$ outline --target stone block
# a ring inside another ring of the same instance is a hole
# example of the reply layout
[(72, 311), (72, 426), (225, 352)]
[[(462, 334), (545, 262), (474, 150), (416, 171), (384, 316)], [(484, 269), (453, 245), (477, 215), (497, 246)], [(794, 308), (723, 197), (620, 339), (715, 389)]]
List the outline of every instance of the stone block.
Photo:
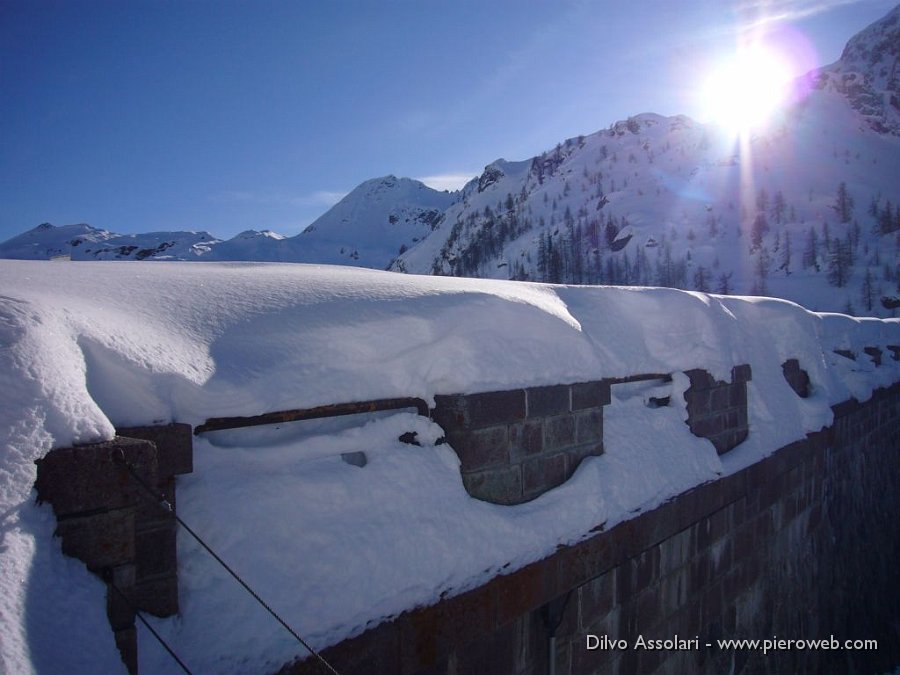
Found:
[(143, 489), (130, 474), (121, 461), (122, 457), (146, 483), (156, 485), (158, 481), (158, 474), (155, 445), (150, 441), (118, 437), (110, 441), (53, 450), (37, 462), (37, 479), (35, 484), (39, 500), (51, 503), (58, 518), (89, 511), (116, 509), (133, 505), (144, 494)]
[(541, 418), (568, 413), (571, 409), (570, 390), (569, 385), (554, 385), (550, 386), (533, 387), (526, 389), (527, 411), (528, 418)]
[(513, 673), (517, 672), (515, 665), (520, 642), (517, 638), (519, 626), (515, 624), (510, 624), (490, 634), (482, 636), (478, 639), (470, 643), (456, 654), (456, 668), (446, 672), (455, 672), (461, 675), (465, 673)]
[(748, 434), (747, 429), (738, 429), (736, 430), (726, 430), (716, 435), (708, 437), (716, 449), (717, 454), (721, 455), (731, 450), (745, 440)]
[(138, 671), (138, 648), (136, 628), (134, 626), (114, 631), (114, 637), (116, 646), (125, 665), (127, 670), (130, 675), (137, 675)]
[(523, 494), (522, 473), (520, 464), (472, 473), (462, 473), (462, 479), (465, 487), (470, 496), (492, 503), (509, 505), (523, 502)]
[(498, 576), (493, 582), (496, 605), (496, 625), (503, 625), (520, 617), (525, 614), (537, 609), (548, 601), (547, 592), (544, 584), (546, 565), (532, 564), (518, 570), (508, 575)]
[(571, 384), (572, 402), (572, 410), (575, 411), (591, 408), (598, 408), (610, 404), (611, 398), (611, 393), (610, 382), (603, 380)]
[(602, 442), (603, 438), (603, 413), (602, 409), (590, 409), (574, 413), (575, 421), (575, 441), (580, 444), (587, 443)]
[(528, 421), (515, 423), (508, 426), (508, 437), (510, 460), (514, 462), (519, 461), (524, 458), (539, 454), (544, 450), (542, 424), (536, 421)]
[(474, 429), (503, 424), (509, 424), (524, 419), (526, 412), (525, 389), (519, 389), (464, 395), (441, 395), (435, 396), (436, 405), (434, 415), (434, 420), (448, 432), (458, 428)]
[(187, 474), (193, 472), (192, 426), (185, 423), (173, 423), (168, 425), (127, 427), (117, 429), (117, 435), (125, 437), (134, 438), (152, 441), (156, 445), (158, 452), (158, 464), (160, 477)]
[(723, 415), (713, 415), (708, 417), (692, 418), (688, 419), (689, 428), (694, 435), (705, 438), (711, 438), (722, 433), (725, 429), (725, 420)]
[(134, 597), (135, 607), (140, 610), (145, 611), (157, 617), (167, 617), (178, 613), (178, 585), (176, 575), (158, 577), (139, 580), (135, 583)]
[(609, 614), (615, 603), (616, 596), (614, 572), (606, 572), (580, 587), (579, 591), (579, 625), (582, 631), (588, 631), (591, 625), (595, 624)]
[(566, 475), (567, 479), (573, 474), (580, 464), (586, 457), (602, 455), (604, 452), (603, 443), (589, 443), (573, 447), (565, 450), (566, 460)]
[(671, 536), (659, 544), (660, 556), (660, 575), (668, 575), (684, 565), (689, 558), (691, 550), (691, 529), (684, 529), (679, 532)]
[(709, 389), (713, 387), (716, 382), (712, 376), (705, 370), (701, 369), (692, 369), (684, 372), (688, 377), (691, 384), (691, 389), (700, 390)]
[(728, 387), (729, 393), (729, 406), (738, 408), (742, 408), (746, 411), (747, 404), (748, 400), (747, 395), (747, 388), (745, 383), (737, 383)]
[(543, 446), (546, 451), (550, 451), (559, 450), (575, 444), (575, 421), (572, 415), (564, 415), (546, 419), (543, 424)]
[[(403, 672), (400, 665), (400, 651), (399, 646), (400, 632), (397, 621), (382, 623), (370, 628), (360, 635), (350, 638), (319, 652), (338, 673), (362, 673), (366, 672), (387, 673), (398, 673)], [(321, 663), (310, 655), (305, 655), (283, 666), (277, 671), (277, 675), (322, 675), (324, 668)]]
[(507, 465), (509, 461), (509, 450), (508, 427), (504, 425), (484, 429), (464, 430), (457, 430), (447, 433), (447, 439), (451, 446), (460, 458), (463, 472), (479, 471), (486, 468)]
[(135, 569), (133, 564), (125, 564), (110, 569), (107, 573), (107, 616), (113, 631), (134, 626), (134, 612), (132, 608), (134, 604)]
[(631, 563), (633, 567), (635, 591), (638, 592), (648, 588), (658, 580), (660, 569), (660, 563), (661, 555), (659, 546), (650, 546), (637, 556), (631, 559)]
[(732, 386), (730, 385), (722, 385), (711, 388), (709, 392), (710, 400), (710, 407), (713, 412), (720, 412), (730, 407), (730, 398)]
[(132, 561), (135, 553), (135, 510), (132, 506), (108, 511), (94, 513), (90, 515), (72, 516), (59, 520), (55, 533), (62, 538), (62, 552), (83, 561), (92, 570), (96, 571), (106, 567), (122, 565)]
[(176, 525), (174, 519), (169, 522), (149, 530), (138, 531), (135, 535), (135, 563), (138, 580), (148, 577), (162, 575), (173, 575), (177, 572), (176, 549)]
[(751, 381), (752, 377), (752, 372), (750, 364), (741, 364), (743, 365), (734, 366), (732, 370), (732, 383), (745, 383)]
[(563, 483), (567, 479), (566, 470), (566, 457), (564, 453), (554, 455), (540, 456), (522, 463), (523, 490), (526, 497), (535, 497)]

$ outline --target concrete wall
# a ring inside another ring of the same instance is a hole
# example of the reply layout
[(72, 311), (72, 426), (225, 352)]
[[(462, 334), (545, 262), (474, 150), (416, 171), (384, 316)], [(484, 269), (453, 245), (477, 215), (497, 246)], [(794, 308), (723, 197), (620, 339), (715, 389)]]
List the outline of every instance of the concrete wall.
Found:
[[(786, 447), (738, 473), (698, 487), (665, 504), (536, 563), (431, 607), (416, 609), (323, 652), (340, 673), (487, 673), (546, 674), (552, 656), (557, 674), (662, 672), (681, 673), (888, 672), (900, 662), (900, 587), (897, 564), (900, 547), (900, 439), (900, 385), (895, 385), (862, 404), (852, 401), (836, 406), (834, 426)], [(833, 635), (841, 643), (849, 639), (878, 640), (878, 651), (781, 650), (764, 655), (761, 650), (718, 649), (717, 638), (828, 638)], [(700, 642), (699, 648), (677, 651), (633, 649), (636, 638), (667, 639), (676, 635)], [(627, 641), (627, 649), (586, 649), (587, 634)], [(309, 660), (284, 666), (282, 673), (319, 673)], [(786, 367), (800, 384), (800, 367)], [(732, 390), (720, 404), (733, 406)], [(556, 635), (551, 655), (550, 634)]]

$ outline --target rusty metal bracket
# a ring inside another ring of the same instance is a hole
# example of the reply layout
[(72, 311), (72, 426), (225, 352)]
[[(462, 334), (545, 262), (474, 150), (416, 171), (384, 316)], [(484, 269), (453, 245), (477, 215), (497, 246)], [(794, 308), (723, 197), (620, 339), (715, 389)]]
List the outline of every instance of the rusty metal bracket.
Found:
[(419, 398), (394, 398), (368, 401), (326, 405), (312, 408), (270, 412), (254, 416), (210, 418), (203, 424), (196, 427), (194, 431), (195, 435), (210, 431), (229, 429), (339, 416), (409, 408), (415, 408), (420, 415), (429, 417), (429, 409), (426, 402)]

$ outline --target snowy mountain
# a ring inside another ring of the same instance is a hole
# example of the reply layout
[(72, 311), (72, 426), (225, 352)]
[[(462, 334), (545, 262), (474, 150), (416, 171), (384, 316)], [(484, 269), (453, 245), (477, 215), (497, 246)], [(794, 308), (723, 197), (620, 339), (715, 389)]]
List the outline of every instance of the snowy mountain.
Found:
[(725, 293), (768, 294), (788, 298), (817, 309), (889, 316), (900, 303), (898, 289), (900, 174), (900, 66), (900, 11), (899, 7), (852, 39), (839, 61), (796, 81), (797, 101), (745, 144), (682, 116), (637, 115), (592, 135), (570, 139), (526, 163), (494, 162), (462, 191), (462, 198), (448, 210), (434, 234), (396, 260), (391, 269), (409, 272), (577, 283), (659, 285)]
[(16, 259), (46, 259), (58, 257), (67, 257), (73, 260), (190, 260), (208, 254), (213, 246), (220, 241), (207, 232), (157, 232), (123, 235), (81, 224), (56, 227), (46, 222), (0, 244), (0, 257)]
[(837, 91), (845, 95), (853, 107), (865, 117), (869, 125), (875, 130), (900, 136), (900, 6), (881, 20), (863, 30), (849, 41), (838, 62), (821, 70), (817, 87)]
[(840, 60), (796, 80), (794, 103), (745, 142), (683, 116), (637, 115), (592, 134), (569, 139), (537, 157), (517, 162), (496, 160), (459, 192), (438, 192), (413, 179), (388, 176), (364, 182), (297, 236), (285, 238), (268, 231), (249, 231), (223, 242), (204, 232), (117, 235), (85, 225), (54, 228), (45, 224), (0, 245), (0, 257), (45, 258), (67, 253), (74, 259), (248, 260), (332, 263), (416, 273), (588, 284), (657, 285), (733, 294), (767, 294), (794, 300), (813, 309), (885, 316), (896, 312), (900, 301), (900, 7), (849, 40)]
[(454, 193), (437, 191), (416, 180), (391, 176), (365, 181), (291, 241), (297, 248), (297, 261), (355, 265), (383, 269), (389, 265), (394, 258), (430, 235), (443, 219), (444, 212), (459, 196)]
[(83, 224), (55, 227), (48, 222), (0, 244), (0, 258), (27, 259), (47, 259), (57, 257), (69, 257), (73, 260), (180, 260), (233, 261), (273, 261), (341, 264), (384, 269), (401, 253), (429, 235), (441, 220), (445, 211), (459, 196), (455, 193), (437, 191), (416, 180), (387, 176), (366, 181), (351, 192), (297, 236), (289, 238), (269, 230), (247, 230), (228, 240), (221, 240), (206, 232), (160, 232), (126, 235), (118, 234)]

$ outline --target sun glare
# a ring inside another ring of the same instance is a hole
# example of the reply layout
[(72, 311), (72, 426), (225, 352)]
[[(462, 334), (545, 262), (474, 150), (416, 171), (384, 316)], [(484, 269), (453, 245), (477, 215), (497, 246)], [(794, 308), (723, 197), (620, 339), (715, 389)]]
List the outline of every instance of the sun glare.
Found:
[(754, 46), (744, 50), (732, 59), (721, 64), (709, 77), (703, 89), (703, 107), (710, 121), (736, 133), (744, 133), (763, 124), (786, 99), (790, 73), (788, 65), (777, 53), (762, 46)]

